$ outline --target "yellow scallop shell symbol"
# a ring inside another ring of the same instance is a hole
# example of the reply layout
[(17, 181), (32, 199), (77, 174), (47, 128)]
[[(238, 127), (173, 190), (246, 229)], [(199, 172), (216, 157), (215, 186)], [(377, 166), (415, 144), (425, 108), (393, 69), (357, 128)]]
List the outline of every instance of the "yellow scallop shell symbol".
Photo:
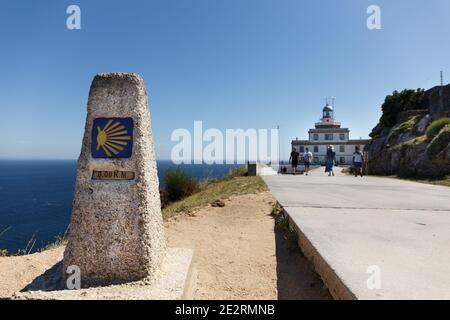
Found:
[(112, 157), (113, 154), (116, 155), (123, 151), (125, 146), (127, 146), (128, 142), (131, 138), (124, 126), (119, 122), (114, 122), (113, 120), (109, 120), (102, 130), (99, 125), (97, 128), (98, 132), (97, 137), (97, 149), (102, 148), (105, 153), (107, 157)]

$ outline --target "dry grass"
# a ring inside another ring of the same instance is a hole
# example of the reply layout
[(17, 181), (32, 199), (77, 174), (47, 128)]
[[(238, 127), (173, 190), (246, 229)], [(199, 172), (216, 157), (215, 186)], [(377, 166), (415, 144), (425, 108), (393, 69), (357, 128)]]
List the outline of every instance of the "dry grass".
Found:
[[(27, 245), (24, 249), (20, 249), (15, 253), (11, 253), (7, 251), (9, 250), (4, 249), (0, 249), (0, 257), (13, 256), (22, 256), (31, 254), (36, 242), (34, 235), (33, 236), (29, 241)], [(64, 234), (60, 234), (56, 236), (54, 241), (50, 242), (42, 248), (39, 249), (38, 252), (42, 252), (48, 250), (60, 247), (61, 246), (65, 246), (67, 243), (67, 229)]]
[(47, 250), (53, 249), (61, 246), (65, 246), (67, 243), (68, 242), (66, 232), (65, 234), (61, 234), (55, 237), (55, 239), (53, 242), (49, 243), (44, 247), (39, 250), (41, 252)]
[(189, 212), (196, 208), (208, 205), (213, 201), (226, 199), (232, 196), (245, 194), (256, 193), (269, 190), (261, 177), (231, 176), (224, 179), (217, 181), (212, 181), (204, 185), (200, 191), (182, 200), (172, 203), (163, 209), (163, 218), (167, 219), (181, 212)]
[(390, 177), (394, 178), (422, 183), (450, 187), (450, 175), (448, 175), (446, 176), (441, 178), (431, 179), (427, 179), (409, 178), (405, 178), (397, 176), (392, 176)]
[(396, 147), (400, 148), (403, 146), (413, 146), (418, 145), (424, 143), (427, 139), (426, 135), (421, 135), (423, 136), (416, 137), (406, 141), (402, 143), (397, 146), (393, 147), (395, 148)]
[(281, 230), (283, 236), (288, 246), (289, 252), (301, 252), (298, 243), (298, 236), (296, 232), (291, 227), (289, 222), (289, 218), (283, 213), (281, 206), (277, 203), (273, 207), (271, 215), (275, 219), (277, 227)]
[(450, 187), (450, 176), (447, 176), (442, 178), (436, 179), (432, 179), (418, 180), (414, 180), (417, 182), (425, 183), (429, 184), (445, 186)]

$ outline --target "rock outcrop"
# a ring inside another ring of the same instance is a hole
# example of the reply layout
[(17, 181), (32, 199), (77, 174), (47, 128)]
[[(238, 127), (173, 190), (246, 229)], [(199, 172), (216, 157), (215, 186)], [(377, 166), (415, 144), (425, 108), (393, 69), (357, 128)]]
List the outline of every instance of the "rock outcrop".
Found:
[[(382, 121), (373, 129), (370, 135), (372, 139), (365, 149), (369, 152), (369, 170), (370, 174), (386, 175), (397, 174), (405, 177), (428, 178), (436, 178), (450, 173), (450, 141), (441, 139), (445, 143), (437, 154), (430, 155), (429, 147), (431, 140), (426, 135), (426, 129), (433, 121), (450, 116), (450, 84), (442, 87), (438, 86), (424, 92), (418, 108), (411, 111), (410, 103), (405, 109), (399, 106), (398, 110), (402, 110), (396, 116), (396, 123), (392, 126)], [(400, 98), (399, 103), (409, 104)]]

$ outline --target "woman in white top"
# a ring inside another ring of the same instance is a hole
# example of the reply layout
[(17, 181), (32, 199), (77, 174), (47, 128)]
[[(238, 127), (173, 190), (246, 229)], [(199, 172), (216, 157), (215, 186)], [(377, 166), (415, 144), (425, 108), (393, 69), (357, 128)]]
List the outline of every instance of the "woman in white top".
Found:
[(353, 164), (355, 177), (357, 177), (359, 174), (362, 178), (363, 176), (362, 166), (363, 160), (363, 155), (360, 151), (359, 146), (355, 147), (355, 151), (353, 155)]

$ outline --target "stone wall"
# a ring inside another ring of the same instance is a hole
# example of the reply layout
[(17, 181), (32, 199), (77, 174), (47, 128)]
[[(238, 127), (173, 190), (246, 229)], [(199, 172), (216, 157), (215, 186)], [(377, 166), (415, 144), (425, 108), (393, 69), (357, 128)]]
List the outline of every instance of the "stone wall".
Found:
[(449, 114), (450, 112), (450, 84), (442, 87), (438, 86), (432, 88), (426, 91), (426, 95), (429, 105), (429, 111), (431, 115), (440, 114), (444, 114), (442, 113)]

